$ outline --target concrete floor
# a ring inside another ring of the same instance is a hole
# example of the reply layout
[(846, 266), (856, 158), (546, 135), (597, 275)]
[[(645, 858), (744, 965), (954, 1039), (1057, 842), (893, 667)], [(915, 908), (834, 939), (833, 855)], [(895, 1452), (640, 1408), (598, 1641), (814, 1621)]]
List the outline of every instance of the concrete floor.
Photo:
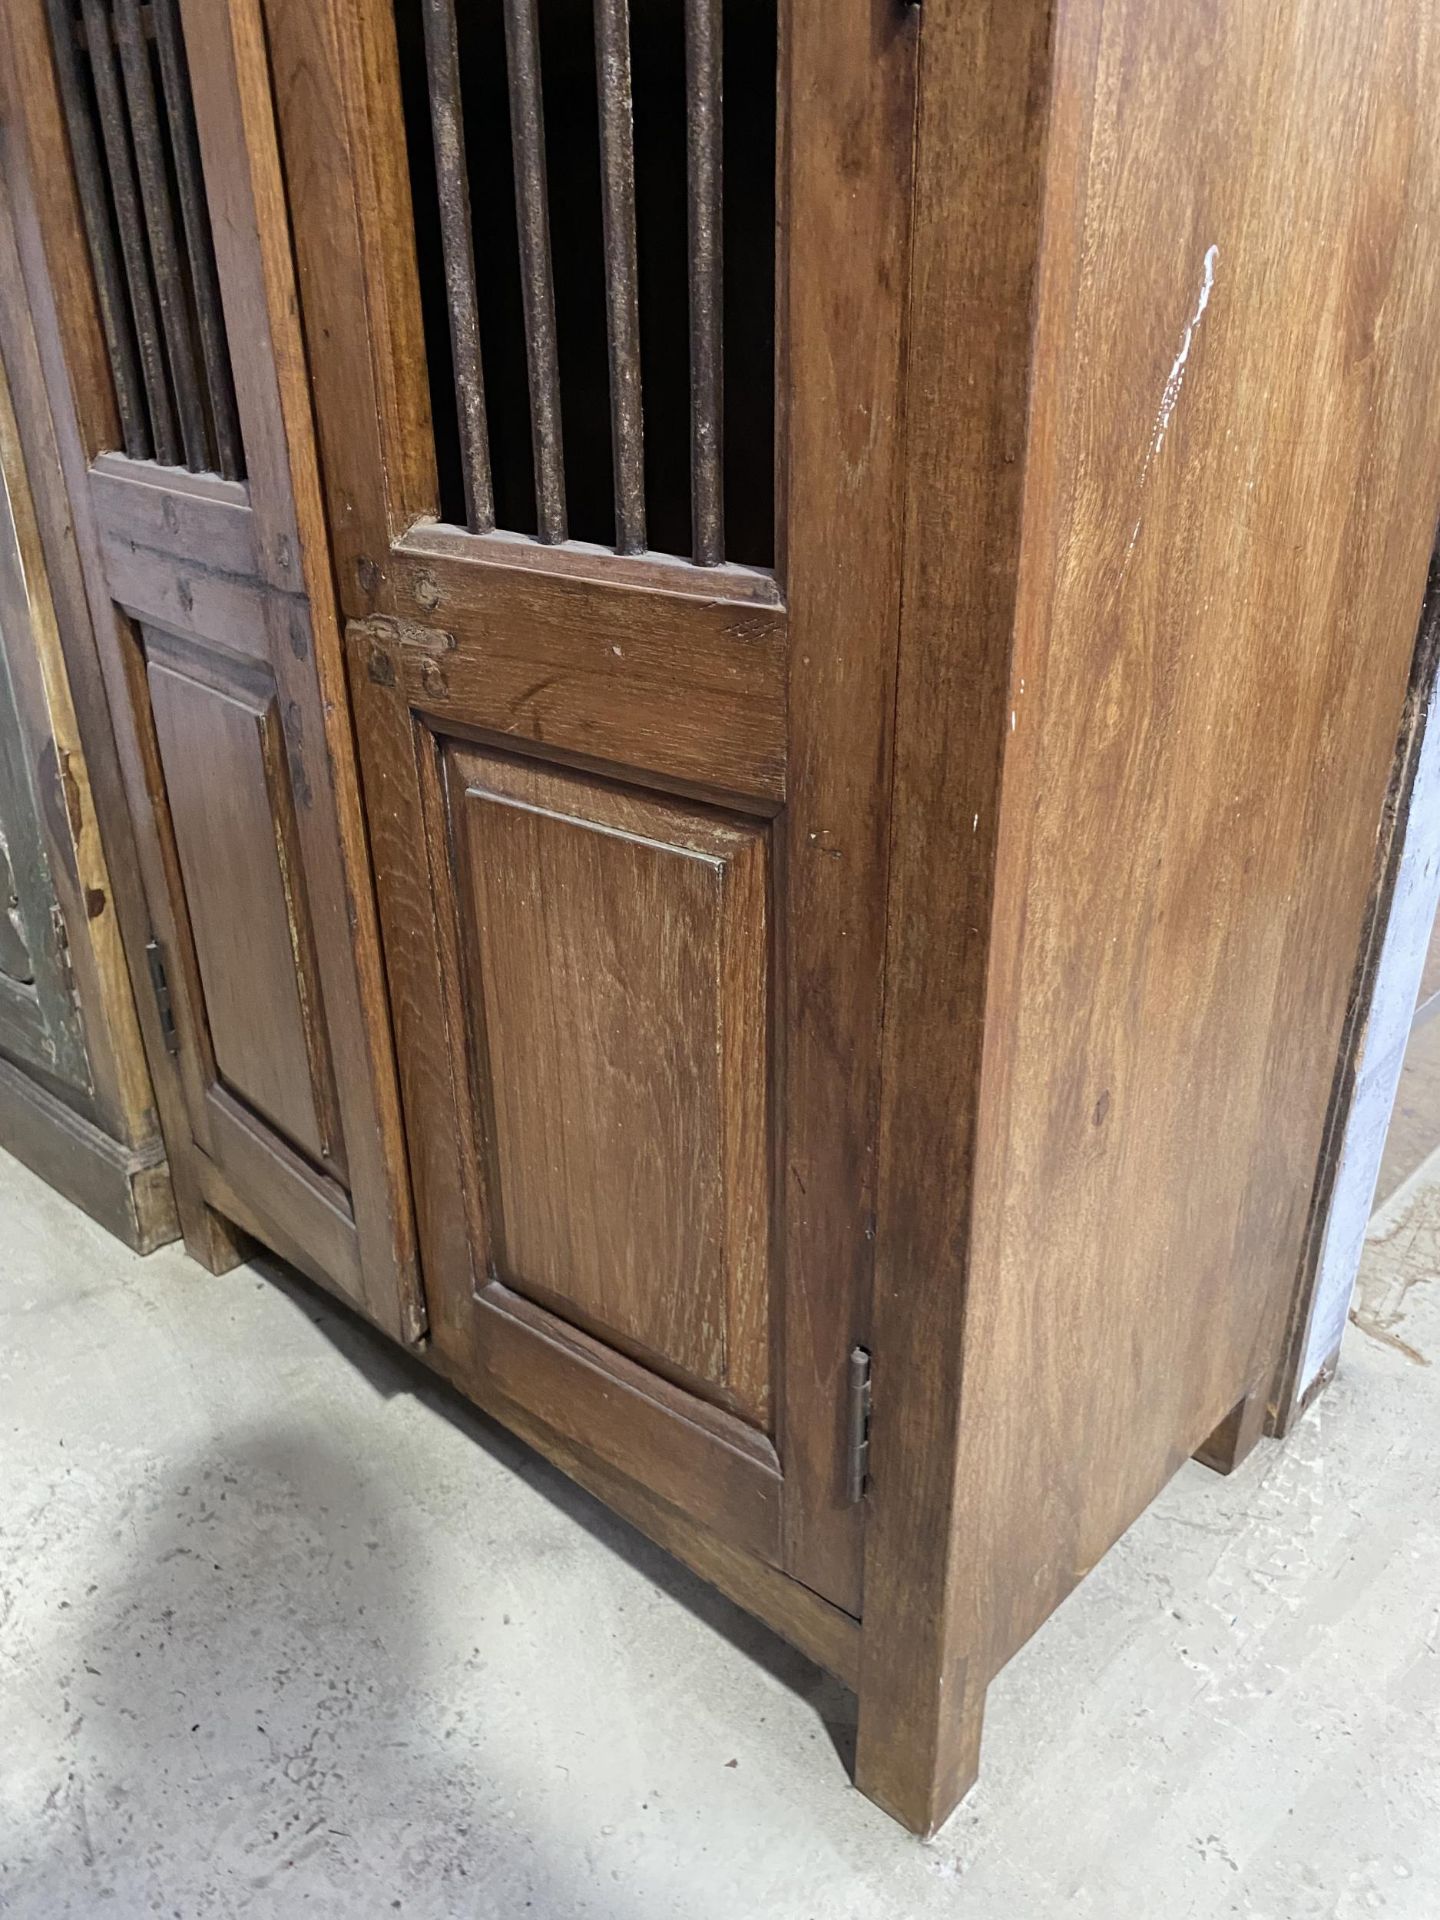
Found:
[(10, 1920), (144, 1916), (535, 1916), (616, 1920), (973, 1920), (1414, 1917), (1440, 1915), (1440, 1367), (1440, 1168), (1433, 1162), (1391, 1202), (1368, 1253), (1363, 1304), (1338, 1383), (1284, 1449), (1268, 1445), (1229, 1483), (1189, 1467), (991, 1690), (983, 1782), (935, 1843), (915, 1843), (850, 1789), (841, 1756), (853, 1724), (847, 1695), (310, 1290), (267, 1270), (209, 1280), (174, 1250), (139, 1262), (0, 1155), (0, 1911)]

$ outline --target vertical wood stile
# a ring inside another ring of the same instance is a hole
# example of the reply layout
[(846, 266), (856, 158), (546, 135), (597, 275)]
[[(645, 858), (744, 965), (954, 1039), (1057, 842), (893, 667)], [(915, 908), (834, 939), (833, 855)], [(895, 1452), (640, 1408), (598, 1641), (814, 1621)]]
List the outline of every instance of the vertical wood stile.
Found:
[(151, 422), (154, 457), (165, 464), (179, 464), (180, 447), (166, 373), (164, 348), (152, 288), (130, 140), (111, 40), (108, 13), (102, 0), (82, 0), (83, 17), (117, 223)]
[(643, 419), (630, 40), (629, 0), (594, 0), (601, 149), (607, 312), (617, 551), (630, 555), (646, 550)]
[(460, 439), (467, 524), (472, 531), (489, 531), (496, 525), (478, 314), (472, 220), (459, 68), (458, 39), (454, 0), (423, 0), (423, 11), (430, 114), (442, 235), (442, 245)]
[(697, 565), (718, 565), (724, 558), (723, 464), (723, 254), (722, 231), (723, 148), (722, 0), (686, 0), (686, 80), (691, 368), (692, 550)]
[(186, 242), (219, 471), (226, 479), (243, 477), (244, 460), (193, 109), (177, 0), (151, 0), (180, 206)]
[(528, 361), (539, 539), (550, 544), (563, 542), (568, 536), (564, 475), (559, 372), (549, 222), (537, 0), (505, 0), (505, 25), (522, 284)]
[(193, 470), (206, 470), (212, 465), (199, 366), (175, 224), (150, 61), (139, 0), (114, 0), (114, 22), (159, 310), (186, 463)]
[(152, 450), (148, 415), (122, 268), (106, 213), (105, 177), (88, 108), (74, 38), (74, 18), (69, 0), (47, 0), (57, 82), (65, 119), (94, 278), (99, 312), (108, 352), (125, 450), (133, 458), (148, 458)]

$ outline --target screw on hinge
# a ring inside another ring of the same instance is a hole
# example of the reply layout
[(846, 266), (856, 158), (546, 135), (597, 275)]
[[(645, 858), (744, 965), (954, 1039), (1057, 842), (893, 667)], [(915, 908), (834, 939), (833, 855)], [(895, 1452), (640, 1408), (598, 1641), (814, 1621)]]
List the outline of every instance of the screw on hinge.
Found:
[(871, 1380), (871, 1357), (868, 1351), (858, 1345), (850, 1352), (848, 1368), (849, 1436), (847, 1468), (847, 1500), (852, 1504), (860, 1501), (866, 1492), (872, 1397)]
[(175, 1022), (171, 996), (163, 954), (157, 940), (152, 937), (145, 949), (162, 1034), (167, 1051), (172, 1054), (179, 1053), (179, 1037)]

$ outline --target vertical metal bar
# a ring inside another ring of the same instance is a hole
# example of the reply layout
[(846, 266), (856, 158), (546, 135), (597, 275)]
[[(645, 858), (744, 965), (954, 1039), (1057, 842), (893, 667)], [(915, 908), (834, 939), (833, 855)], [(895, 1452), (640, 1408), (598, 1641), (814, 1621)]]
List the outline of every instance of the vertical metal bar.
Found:
[(723, 246), (722, 223), (723, 164), (722, 0), (686, 0), (686, 58), (690, 313), (692, 505), (692, 551), (698, 565), (716, 565), (724, 558), (723, 472)]
[(95, 138), (74, 38), (75, 22), (70, 0), (47, 0), (58, 87), (68, 131), (72, 160), (95, 281), (100, 315), (111, 367), (125, 451), (133, 458), (149, 458), (152, 448), (145, 399), (121, 265), (107, 216), (105, 176)]
[(186, 466), (198, 471), (212, 467), (199, 366), (179, 252), (149, 55), (138, 0), (113, 0), (115, 34), (119, 52), (163, 334), (179, 418)]
[(129, 136), (110, 37), (108, 14), (102, 0), (82, 0), (84, 23), (130, 300), (150, 415), (155, 457), (164, 464), (178, 464), (180, 449), (166, 375), (164, 352), (151, 284)]
[(630, 555), (646, 548), (643, 423), (629, 7), (629, 0), (594, 0), (601, 151), (609, 362), (617, 551)]
[(513, 151), (535, 465), (538, 530), (541, 541), (558, 544), (567, 538), (559, 374), (555, 319), (536, 0), (505, 0), (505, 21)]
[(244, 459), (199, 147), (177, 0), (151, 0), (179, 199), (187, 248), (219, 470), (225, 478), (243, 478)]
[(430, 110), (468, 527), (478, 532), (494, 529), (495, 515), (477, 302), (472, 222), (459, 70), (458, 43), (454, 0), (424, 0), (423, 10)]

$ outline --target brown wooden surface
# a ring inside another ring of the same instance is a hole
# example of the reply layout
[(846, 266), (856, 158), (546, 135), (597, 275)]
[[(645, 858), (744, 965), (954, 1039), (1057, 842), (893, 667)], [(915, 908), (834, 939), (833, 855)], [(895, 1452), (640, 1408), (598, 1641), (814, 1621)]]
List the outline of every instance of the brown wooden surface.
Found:
[(592, 781), (456, 746), (446, 768), (459, 877), (467, 1004), (490, 1139), (491, 1262), (502, 1281), (764, 1423), (770, 1394), (769, 1192), (764, 1101), (768, 1051), (765, 845), (757, 829)]
[[(861, 1728), (861, 1784), (915, 1825), (934, 1825), (966, 1783), (984, 1683), (1275, 1359), (1316, 1162), (1440, 493), (1440, 385), (1435, 314), (1440, 163), (1430, 131), (1440, 40), (1419, 4), (1164, 7), (1127, 0), (1057, 12), (1040, 239), (1035, 174), (1017, 129), (1007, 179), (1030, 181), (1017, 207), (996, 189), (967, 99), (979, 36), (1014, 48), (993, 95), (1044, 113), (1049, 6), (926, 9), (926, 56), (948, 108), (922, 106), (911, 447), (913, 485), (902, 660), (876, 1370), (875, 1479)], [(1000, 320), (1011, 341), (1027, 332), (1030, 263), (1039, 268), (1022, 505), (1015, 488), (1027, 396), (973, 329)], [(998, 567), (1024, 526), (1014, 629)], [(982, 243), (955, 213), (984, 194)], [(966, 292), (986, 273), (983, 315)]]
[[(786, 623), (783, 611), (761, 598), (771, 584), (752, 574), (750, 603), (712, 597), (699, 570), (633, 562), (626, 570), (637, 583), (611, 584), (606, 560), (592, 561), (589, 579), (489, 561), (500, 545), (446, 532), (398, 545), (390, 561), (394, 604), (403, 619), (432, 638), (407, 659), (407, 681), (417, 702), (440, 719), (457, 719), (500, 736), (767, 803), (784, 794), (786, 737)], [(464, 648), (446, 649), (444, 636), (464, 636)]]
[(854, 1345), (869, 1344), (877, 1203), (875, 1137), (879, 1104), (891, 752), (901, 579), (905, 338), (920, 9), (872, 0), (837, 8), (823, 0), (794, 0), (782, 10), (780, 207), (787, 240), (780, 257), (778, 546), (789, 611), (789, 806), (777, 829), (777, 859), (785, 893), (780, 925), (782, 1035), (784, 1350), (792, 1356), (780, 1437), (789, 1485), (787, 1567), (852, 1614), (861, 1612), (863, 1531), (845, 1484), (850, 1415), (841, 1383)]

